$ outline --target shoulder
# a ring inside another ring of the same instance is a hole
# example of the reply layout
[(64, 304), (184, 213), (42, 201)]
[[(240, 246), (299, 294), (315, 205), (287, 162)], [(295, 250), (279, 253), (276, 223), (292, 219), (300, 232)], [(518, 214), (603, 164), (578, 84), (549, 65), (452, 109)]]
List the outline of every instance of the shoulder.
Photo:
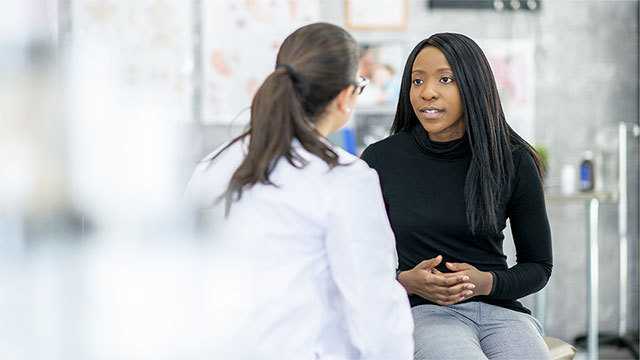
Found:
[(511, 151), (514, 162), (515, 163), (521, 161), (523, 157), (531, 157), (531, 155), (528, 150), (524, 145), (518, 144), (515, 144), (511, 145)]
[(524, 194), (541, 191), (542, 187), (542, 179), (534, 156), (526, 146), (519, 146), (511, 151), (512, 153), (514, 165), (514, 173), (513, 177), (514, 181), (513, 195), (517, 198)]
[(328, 185), (330, 186), (331, 192), (343, 197), (348, 197), (352, 196), (354, 192), (366, 192), (373, 188), (379, 188), (379, 181), (377, 173), (363, 160), (355, 156), (340, 148), (336, 147), (334, 149), (339, 157), (339, 165), (325, 172), (324, 176)]
[(370, 145), (364, 150), (370, 149), (373, 151), (382, 151), (395, 148), (398, 146), (404, 145), (413, 141), (413, 139), (410, 133), (404, 131), (389, 136)]
[[(282, 170), (286, 169), (287, 180), (291, 181), (293, 177), (297, 178), (297, 184), (304, 192), (305, 201), (301, 206), (314, 208), (320, 213), (327, 214), (337, 206), (344, 207), (359, 206), (367, 199), (372, 199), (380, 188), (378, 176), (364, 161), (342, 149), (337, 146), (330, 147), (338, 156), (339, 165), (331, 167), (320, 158), (301, 149), (297, 151), (308, 161), (303, 168), (296, 168), (286, 165)], [(273, 179), (277, 182), (285, 179)]]
[(336, 148), (335, 150), (339, 157), (339, 161), (340, 165), (332, 169), (331, 172), (334, 172), (339, 179), (343, 178), (348, 181), (353, 178), (372, 177), (378, 178), (376, 172), (372, 170), (364, 160), (340, 148)]
[(208, 154), (201, 160), (198, 163), (195, 170), (196, 175), (203, 175), (214, 171), (211, 170), (213, 164), (216, 164), (216, 172), (225, 167), (232, 167), (240, 163), (246, 152), (246, 144), (242, 139), (233, 143), (227, 141)]
[(536, 162), (534, 156), (526, 146), (522, 145), (514, 145), (512, 149), (512, 155), (514, 166), (516, 172), (516, 176), (523, 174), (526, 176), (532, 175), (533, 173), (538, 174)]
[(365, 149), (362, 154), (362, 159), (366, 161), (370, 165), (383, 157), (383, 154), (386, 155), (405, 149), (407, 146), (411, 146), (413, 139), (410, 133), (406, 132), (401, 132), (392, 135), (386, 138), (376, 142), (368, 146)]
[(209, 205), (214, 199), (225, 191), (228, 184), (228, 180), (232, 173), (239, 165), (244, 155), (241, 140), (230, 145), (230, 142), (226, 142), (210, 153), (197, 163), (185, 191), (185, 195), (189, 201), (205, 206)]
[(308, 178), (312, 179), (315, 184), (319, 181), (332, 183), (341, 182), (348, 182), (350, 179), (364, 176), (376, 175), (369, 167), (365, 161), (337, 146), (328, 144), (333, 151), (338, 155), (338, 165), (332, 168), (324, 161), (319, 157), (309, 152), (300, 146), (295, 146), (295, 149), (302, 158), (307, 162), (305, 166), (299, 169), (295, 168), (305, 174)]

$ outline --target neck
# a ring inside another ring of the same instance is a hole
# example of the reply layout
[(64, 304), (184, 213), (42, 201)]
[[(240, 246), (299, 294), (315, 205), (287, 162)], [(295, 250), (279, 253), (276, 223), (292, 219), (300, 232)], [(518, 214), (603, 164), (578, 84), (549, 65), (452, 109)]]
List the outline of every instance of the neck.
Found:
[(422, 151), (431, 157), (439, 159), (448, 159), (446, 160), (465, 158), (469, 156), (471, 152), (468, 141), (466, 140), (464, 135), (457, 139), (450, 138), (449, 140), (440, 141), (438, 140), (432, 140), (427, 131), (421, 126), (415, 126), (412, 132), (417, 144)]
[(459, 139), (463, 137), (465, 133), (462, 133), (458, 134), (449, 136), (435, 135), (429, 134), (429, 139), (436, 142), (447, 142)]
[(334, 131), (334, 125), (335, 121), (328, 115), (318, 120), (315, 125), (315, 129), (323, 136), (326, 137)]
[(429, 139), (433, 141), (440, 142), (446, 142), (455, 140), (459, 139), (463, 137), (465, 133), (464, 125), (461, 122), (459, 126), (449, 128), (437, 133), (428, 133)]

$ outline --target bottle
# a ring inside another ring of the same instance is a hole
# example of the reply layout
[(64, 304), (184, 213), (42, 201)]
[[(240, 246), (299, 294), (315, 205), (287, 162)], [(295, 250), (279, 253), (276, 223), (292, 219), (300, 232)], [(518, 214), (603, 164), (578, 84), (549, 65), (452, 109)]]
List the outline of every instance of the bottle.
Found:
[(583, 160), (580, 164), (579, 170), (580, 182), (580, 191), (584, 192), (593, 191), (594, 189), (594, 176), (593, 153), (590, 151), (585, 151)]
[(571, 195), (575, 193), (576, 189), (576, 169), (574, 165), (565, 164), (562, 168), (561, 173), (561, 191), (563, 195)]

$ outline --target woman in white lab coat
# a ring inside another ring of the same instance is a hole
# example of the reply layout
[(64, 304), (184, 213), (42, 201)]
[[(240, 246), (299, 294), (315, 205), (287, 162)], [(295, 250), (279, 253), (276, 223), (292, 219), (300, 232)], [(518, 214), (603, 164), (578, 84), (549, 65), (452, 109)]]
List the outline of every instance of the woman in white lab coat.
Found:
[(358, 47), (353, 37), (337, 25), (315, 23), (298, 29), (287, 37), (278, 52), (275, 70), (266, 79), (252, 99), (250, 129), (209, 156), (198, 166), (188, 188), (188, 196), (206, 210), (205, 217), (212, 224), (209, 303), (214, 330), (212, 352), (221, 359), (413, 359), (413, 325), (406, 294), (394, 278), (397, 261), (393, 235), (385, 211), (377, 175), (363, 161), (328, 143), (326, 136), (344, 125), (366, 83), (357, 73)]

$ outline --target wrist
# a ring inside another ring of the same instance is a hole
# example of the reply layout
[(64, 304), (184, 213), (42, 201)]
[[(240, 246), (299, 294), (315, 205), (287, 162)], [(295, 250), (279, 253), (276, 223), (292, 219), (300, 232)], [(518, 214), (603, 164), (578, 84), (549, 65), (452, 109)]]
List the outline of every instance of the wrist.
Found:
[(493, 286), (493, 280), (494, 274), (488, 271), (487, 272), (483, 272), (484, 282), (483, 280), (483, 285), (481, 291), (482, 291), (482, 295), (488, 295), (491, 293)]
[(398, 271), (397, 274), (396, 279), (405, 289), (408, 295), (411, 295), (412, 293), (409, 288), (408, 285), (408, 283), (406, 277), (408, 275), (408, 271)]

